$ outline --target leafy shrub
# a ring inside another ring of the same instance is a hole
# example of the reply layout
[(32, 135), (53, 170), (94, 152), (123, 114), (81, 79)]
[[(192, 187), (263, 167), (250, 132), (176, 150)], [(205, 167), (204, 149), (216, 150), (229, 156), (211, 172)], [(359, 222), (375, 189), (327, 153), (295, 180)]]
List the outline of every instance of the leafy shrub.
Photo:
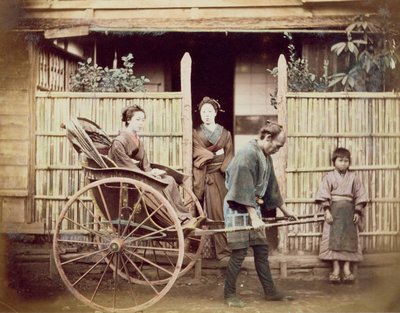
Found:
[(334, 44), (330, 49), (338, 56), (345, 56), (346, 72), (337, 73), (329, 77), (329, 87), (334, 86), (340, 82), (345, 91), (381, 91), (385, 89), (384, 79), (384, 75), (387, 70), (394, 70), (398, 61), (396, 54), (399, 42), (396, 32), (397, 27), (391, 23), (387, 12), (382, 11), (381, 15), (380, 22), (371, 22), (368, 15), (362, 15), (355, 17), (353, 22), (346, 28), (346, 32), (347, 40)]
[[(297, 57), (296, 51), (291, 34), (285, 32), (284, 37), (289, 40), (288, 48), (289, 52), (289, 60), (287, 64), (288, 78), (288, 86), (290, 91), (297, 92), (322, 91), (326, 90), (327, 86), (327, 81), (326, 76), (318, 77), (310, 71), (309, 66), (307, 59)], [(276, 67), (271, 70), (267, 69), (275, 78), (278, 74), (278, 68)]]
[(72, 91), (97, 92), (132, 92), (145, 91), (144, 84), (150, 81), (145, 76), (135, 77), (133, 70), (133, 56), (130, 52), (128, 55), (121, 58), (123, 62), (123, 67), (121, 68), (110, 69), (107, 67), (104, 68), (96, 64), (92, 64), (92, 59), (90, 58), (85, 62), (78, 62), (79, 66), (75, 74), (72, 75), (71, 80), (71, 87)]
[[(288, 87), (289, 91), (296, 92), (301, 92), (324, 91), (328, 88), (327, 83), (328, 82), (327, 75), (327, 67), (328, 65), (327, 60), (324, 64), (324, 76), (318, 77), (310, 71), (308, 61), (309, 60), (297, 57), (296, 49), (293, 43), (293, 39), (290, 33), (285, 32), (284, 37), (289, 40), (288, 48), (289, 54), (289, 60), (287, 63), (288, 83)], [(278, 67), (272, 69), (267, 69), (268, 72), (275, 77), (279, 76), (278, 75)], [(276, 106), (276, 91), (272, 94), (270, 94), (271, 98), (271, 105)]]

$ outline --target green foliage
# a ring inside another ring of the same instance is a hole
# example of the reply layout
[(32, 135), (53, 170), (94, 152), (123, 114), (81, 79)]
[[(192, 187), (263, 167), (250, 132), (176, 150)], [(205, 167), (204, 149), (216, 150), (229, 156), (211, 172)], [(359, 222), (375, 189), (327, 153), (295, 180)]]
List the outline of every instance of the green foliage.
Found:
[[(289, 91), (296, 92), (302, 92), (325, 91), (327, 88), (327, 81), (328, 83), (327, 74), (327, 68), (328, 64), (326, 61), (324, 64), (324, 75), (321, 77), (317, 77), (317, 75), (311, 72), (307, 59), (297, 57), (296, 49), (293, 43), (293, 39), (290, 33), (284, 33), (284, 38), (288, 39), (289, 42), (288, 47), (289, 55), (289, 59), (287, 64), (288, 80), (288, 87)], [(271, 98), (271, 103), (275, 108), (277, 104), (276, 99), (276, 91), (272, 94), (270, 94)], [(272, 69), (267, 69), (268, 72), (275, 77), (279, 76), (278, 75), (278, 67)]]
[[(289, 40), (288, 48), (289, 54), (289, 60), (287, 64), (288, 68), (288, 86), (290, 91), (297, 92), (324, 91), (327, 87), (327, 76), (325, 75), (322, 77), (318, 77), (310, 71), (308, 61), (309, 60), (297, 57), (296, 51), (291, 34), (285, 32), (284, 37)], [(278, 74), (278, 69), (276, 66), (273, 70), (267, 69), (275, 78)]]
[(121, 58), (123, 62), (123, 67), (121, 68), (110, 69), (107, 67), (104, 68), (96, 64), (92, 64), (92, 59), (90, 58), (85, 62), (78, 62), (79, 66), (75, 74), (71, 78), (71, 87), (72, 91), (97, 92), (132, 92), (145, 91), (144, 83), (149, 82), (149, 80), (143, 76), (139, 77), (135, 77), (133, 70), (134, 63), (132, 62), (133, 56), (130, 52), (128, 55)]
[[(394, 70), (398, 61), (396, 54), (398, 47), (398, 34), (396, 34), (397, 27), (393, 24), (387, 16), (381, 16), (380, 22), (373, 22), (369, 20), (369, 16), (357, 16), (351, 24), (346, 29), (347, 40), (333, 45), (330, 50), (338, 56), (344, 56), (347, 68), (345, 72), (335, 74), (329, 77), (329, 88), (340, 82), (346, 92), (354, 90), (361, 91), (380, 91), (384, 90), (384, 75), (387, 70)], [(381, 11), (381, 15), (389, 14)]]

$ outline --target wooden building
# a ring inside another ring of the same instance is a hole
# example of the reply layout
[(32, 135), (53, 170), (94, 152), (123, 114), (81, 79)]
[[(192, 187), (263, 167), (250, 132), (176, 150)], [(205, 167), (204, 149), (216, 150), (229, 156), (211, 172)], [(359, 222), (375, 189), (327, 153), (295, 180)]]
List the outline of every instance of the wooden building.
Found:
[[(10, 1), (2, 13), (2, 28), (0, 47), (0, 106), (1, 145), (0, 166), (0, 221), (4, 231), (42, 233), (49, 230), (50, 213), (44, 208), (51, 201), (58, 201), (56, 212), (71, 190), (70, 186), (62, 187), (55, 193), (47, 194), (47, 204), (42, 202), (44, 193), (40, 194), (38, 180), (62, 180), (62, 176), (52, 176), (54, 171), (65, 169), (47, 159), (41, 159), (41, 153), (49, 146), (63, 146), (54, 139), (63, 136), (57, 125), (65, 115), (60, 110), (54, 118), (55, 103), (70, 104), (70, 113), (78, 98), (90, 103), (90, 96), (69, 94), (69, 76), (76, 68), (77, 62), (92, 57), (99, 65), (112, 67), (115, 62), (119, 67), (120, 57), (131, 52), (135, 58), (135, 73), (149, 77), (149, 98), (159, 102), (163, 98), (159, 93), (171, 94), (164, 99), (182, 99), (181, 60), (186, 51), (192, 56), (191, 74), (189, 107), (193, 112), (193, 125), (200, 123), (195, 107), (205, 95), (218, 99), (226, 112), (217, 116), (217, 121), (231, 130), (235, 137), (235, 146), (240, 147), (267, 118), (277, 119), (278, 111), (269, 104), (270, 96), (277, 87), (277, 81), (265, 71), (276, 66), (279, 55), (287, 52), (288, 43), (282, 36), (284, 31), (293, 33), (298, 52), (307, 57), (315, 72), (321, 71), (323, 58), (330, 59), (330, 73), (336, 70), (336, 63), (329, 50), (331, 44), (344, 34), (343, 30), (357, 14), (375, 14), (383, 6), (382, 1), (350, 0), (153, 0), (146, 1), (134, 0), (24, 0), (19, 2)], [(392, 197), (395, 204), (390, 212), (398, 217), (391, 235), (397, 238), (392, 250), (400, 248), (398, 243), (400, 202), (398, 193)], [(118, 108), (125, 103), (124, 96), (120, 95), (121, 101), (111, 112), (115, 115), (112, 126), (101, 125), (111, 132), (118, 130)], [(392, 11), (398, 14), (397, 0), (387, 1)], [(66, 157), (67, 170), (77, 170), (69, 163), (77, 159)], [(125, 99), (142, 98), (147, 96), (128, 95)], [(398, 183), (398, 167), (393, 179)], [(102, 114), (92, 110), (93, 118)], [(182, 166), (182, 160), (177, 160), (176, 167)], [(51, 158), (62, 158), (56, 154)], [(394, 147), (400, 146), (396, 140)], [(100, 95), (91, 95), (96, 99)], [(311, 191), (306, 197), (311, 198)]]

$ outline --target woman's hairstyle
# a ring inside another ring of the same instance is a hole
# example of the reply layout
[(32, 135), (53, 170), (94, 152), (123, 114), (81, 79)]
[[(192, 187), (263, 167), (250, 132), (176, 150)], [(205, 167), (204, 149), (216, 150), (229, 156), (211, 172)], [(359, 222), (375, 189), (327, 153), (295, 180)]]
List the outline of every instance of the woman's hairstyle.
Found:
[(272, 140), (273, 139), (275, 138), (282, 132), (283, 128), (282, 126), (274, 122), (267, 120), (265, 125), (259, 130), (258, 137), (259, 139), (263, 140), (268, 134), (271, 135)]
[(351, 164), (351, 154), (349, 150), (345, 148), (340, 147), (335, 149), (332, 155), (332, 163), (334, 164), (337, 158), (348, 158)]
[(200, 112), (203, 105), (207, 103), (211, 104), (215, 110), (217, 114), (219, 112), (224, 112), (224, 110), (222, 110), (220, 105), (218, 101), (209, 97), (205, 96), (199, 104), (198, 103), (197, 111)]
[(134, 104), (123, 109), (122, 114), (121, 120), (125, 123), (125, 126), (128, 126), (130, 121), (135, 113), (138, 112), (142, 112), (146, 115), (143, 109), (138, 105)]

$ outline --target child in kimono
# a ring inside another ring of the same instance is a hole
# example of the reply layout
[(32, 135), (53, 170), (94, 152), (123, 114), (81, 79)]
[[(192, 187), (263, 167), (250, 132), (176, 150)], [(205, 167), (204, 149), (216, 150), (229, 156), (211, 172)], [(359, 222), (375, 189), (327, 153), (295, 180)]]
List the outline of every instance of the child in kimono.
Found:
[[(352, 283), (355, 278), (351, 271), (350, 266), (351, 262), (359, 262), (363, 260), (361, 246), (358, 233), (364, 213), (364, 209), (367, 200), (363, 186), (360, 179), (355, 172), (348, 170), (352, 159), (349, 150), (342, 148), (338, 148), (333, 152), (332, 159), (334, 170), (326, 174), (323, 178), (319, 187), (315, 200), (324, 212), (325, 219), (320, 247), (319, 259), (333, 261), (333, 270), (330, 274), (329, 279), (332, 283), (338, 283), (342, 281), (348, 283)], [(342, 274), (339, 262), (343, 262)]]

